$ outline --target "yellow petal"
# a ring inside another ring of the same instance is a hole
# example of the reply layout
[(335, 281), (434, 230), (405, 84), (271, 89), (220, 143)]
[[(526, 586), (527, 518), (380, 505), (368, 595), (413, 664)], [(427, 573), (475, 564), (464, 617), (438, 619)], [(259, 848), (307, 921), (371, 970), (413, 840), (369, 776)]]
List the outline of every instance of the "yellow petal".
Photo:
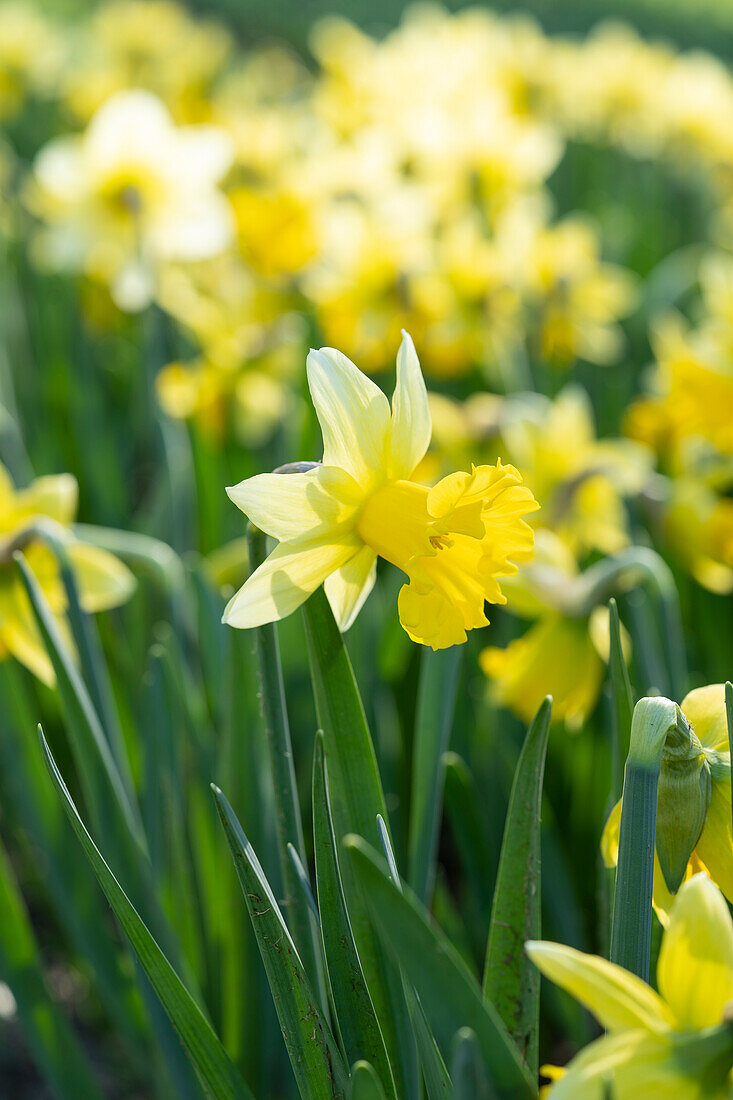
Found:
[(340, 542), (332, 543), (298, 541), (290, 543), (281, 543), (258, 568), (229, 602), (224, 612), (223, 622), (238, 628), (249, 628), (282, 619), (298, 608), (328, 575), (345, 564), (360, 550), (363, 544), (356, 536), (349, 536)]
[(6, 567), (0, 582), (0, 647), (15, 658), (41, 680), (51, 687), (55, 682), (54, 670), (35, 621), (29, 600), (19, 581), (9, 575)]
[(698, 874), (682, 885), (671, 908), (669, 924), (662, 941), (657, 970), (659, 991), (674, 1013), (678, 1030), (707, 1028), (721, 1022), (724, 1008), (733, 998), (733, 922), (722, 894), (706, 874)]
[(363, 487), (369, 486), (385, 474), (385, 449), (391, 417), (389, 404), (383, 392), (343, 354), (330, 347), (309, 352), (307, 363), (308, 383), (322, 432), (324, 447), (323, 462), (325, 466), (337, 466), (347, 471)]
[(411, 338), (403, 329), (403, 339), (398, 353), (396, 383), (392, 404), (390, 477), (396, 479), (409, 478), (427, 451), (431, 436), (431, 419), (426, 388), (419, 361)]
[(685, 716), (692, 726), (697, 737), (705, 748), (721, 751), (728, 751), (728, 740), (725, 705), (725, 684), (714, 684), (698, 688), (688, 693), (680, 705)]
[[(710, 875), (729, 901), (733, 902), (733, 832), (731, 796), (730, 770), (714, 764), (711, 797), (705, 824), (695, 850), (697, 855), (702, 861)], [(715, 776), (720, 767), (720, 778)]]
[(119, 606), (129, 599), (136, 587), (135, 577), (124, 563), (107, 551), (89, 544), (80, 542), (70, 542), (67, 547), (67, 552), (77, 583), (81, 607), (87, 612), (94, 613)]
[(639, 978), (620, 967), (598, 956), (584, 953), (564, 945), (540, 941), (531, 941), (525, 945), (527, 954), (544, 975), (569, 993), (587, 1007), (604, 1027), (611, 1031), (635, 1028), (661, 1033), (668, 1029), (672, 1021), (671, 1013), (657, 993)]
[[(606, 1036), (590, 1044), (572, 1060), (563, 1076), (548, 1089), (548, 1100), (603, 1100), (610, 1095), (616, 1100), (730, 1100), (730, 1093), (724, 1080), (718, 1085), (710, 1084), (704, 1073), (710, 1062), (702, 1048), (696, 1058), (694, 1048), (703, 1046), (696, 1036), (658, 1036), (639, 1029)], [(721, 1039), (715, 1039), (716, 1051), (721, 1045)]]
[(76, 479), (70, 473), (36, 478), (27, 489), (19, 491), (15, 496), (15, 507), (22, 517), (47, 516), (64, 525), (68, 525), (73, 521), (76, 515), (78, 500), (78, 487)]
[(480, 665), (492, 682), (492, 689), (497, 702), (508, 707), (526, 721), (530, 721), (546, 694), (553, 696), (553, 719), (565, 722), (570, 729), (579, 728), (595, 705), (600, 691), (604, 672), (603, 664), (591, 641), (585, 620), (566, 619), (555, 615), (550, 615), (536, 623), (519, 638), (514, 640), (504, 649), (489, 647), (480, 654)]
[(256, 475), (226, 490), (230, 498), (250, 519), (259, 528), (280, 541), (320, 537), (331, 531), (336, 535), (353, 518), (362, 494), (357, 484), (350, 475), (341, 469), (323, 466), (302, 473), (282, 474), (273, 473)]
[(324, 582), (324, 588), (340, 631), (345, 632), (351, 626), (372, 589), (376, 579), (376, 569), (377, 555), (369, 546), (365, 546), (344, 565), (329, 575)]

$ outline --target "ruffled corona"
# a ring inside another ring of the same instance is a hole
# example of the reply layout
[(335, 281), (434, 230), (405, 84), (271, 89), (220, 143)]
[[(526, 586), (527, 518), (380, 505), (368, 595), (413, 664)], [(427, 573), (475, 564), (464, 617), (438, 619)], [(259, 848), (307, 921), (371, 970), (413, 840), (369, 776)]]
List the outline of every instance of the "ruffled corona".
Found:
[(284, 617), (323, 582), (340, 628), (348, 629), (374, 582), (376, 558), (382, 556), (410, 578), (398, 597), (399, 620), (412, 639), (437, 649), (466, 641), (466, 631), (487, 624), (484, 602), (505, 603), (498, 579), (517, 573), (516, 563), (532, 555), (534, 533), (521, 517), (538, 506), (515, 468), (500, 463), (451, 474), (429, 489), (408, 479), (428, 448), (431, 428), (425, 386), (412, 342), (406, 334), (397, 360), (397, 382), (392, 408), (378, 387), (341, 354), (328, 348), (310, 354), (308, 364), (309, 385), (324, 436), (323, 466), (291, 475), (258, 475), (229, 490), (230, 496), (255, 523), (281, 543), (234, 597), (225, 611), (225, 621), (244, 628)]

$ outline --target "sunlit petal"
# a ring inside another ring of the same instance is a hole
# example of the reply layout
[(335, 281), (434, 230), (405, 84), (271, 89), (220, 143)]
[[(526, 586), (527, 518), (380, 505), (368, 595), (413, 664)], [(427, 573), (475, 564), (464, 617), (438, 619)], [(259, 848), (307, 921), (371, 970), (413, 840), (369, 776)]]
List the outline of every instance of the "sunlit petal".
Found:
[(364, 546), (345, 564), (328, 576), (323, 584), (335, 618), (340, 630), (344, 633), (351, 626), (372, 589), (376, 579), (376, 567), (377, 555), (370, 547)]
[(324, 466), (300, 473), (284, 474), (259, 474), (226, 489), (229, 497), (249, 518), (259, 528), (280, 541), (324, 535), (328, 531), (338, 532), (352, 517), (362, 494), (353, 478), (342, 469)]
[(397, 357), (396, 385), (392, 402), (391, 454), (390, 476), (397, 479), (409, 477), (424, 456), (430, 443), (431, 433), (431, 421), (426, 388), (417, 354), (411, 337), (403, 331), (403, 338)]

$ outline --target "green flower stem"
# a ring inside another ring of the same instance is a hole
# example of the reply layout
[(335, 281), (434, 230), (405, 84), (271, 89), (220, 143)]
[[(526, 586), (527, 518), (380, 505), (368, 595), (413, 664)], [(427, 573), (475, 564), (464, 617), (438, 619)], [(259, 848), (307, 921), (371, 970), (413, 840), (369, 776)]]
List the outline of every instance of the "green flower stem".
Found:
[(679, 606), (679, 599), (673, 576), (665, 561), (654, 551), (647, 547), (634, 546), (606, 558), (571, 579), (550, 569), (533, 571), (533, 581), (543, 599), (560, 613), (569, 617), (586, 617), (597, 606), (607, 602), (611, 596), (634, 585), (649, 582), (660, 600), (663, 636), (669, 672), (669, 691), (672, 696), (681, 699), (686, 692), (687, 678), (686, 658)]
[[(306, 866), (306, 858), (279, 648), (275, 623), (269, 623), (253, 629), (260, 685), (262, 714), (266, 733), (274, 792), (277, 843), (285, 898), (285, 913), (289, 928), (308, 975), (318, 992), (321, 1005), (325, 1004), (325, 990), (314, 918), (306, 903), (297, 870), (289, 851), (289, 844), (293, 847), (302, 865)], [(247, 532), (251, 571), (255, 570), (266, 558), (266, 535), (250, 522)]]
[(635, 707), (632, 722), (629, 754), (625, 766), (623, 796), (611, 942), (611, 961), (648, 981), (649, 975), (657, 795), (662, 753), (668, 732), (677, 725), (678, 708), (669, 699), (659, 698), (642, 698)]
[[(727, 721), (727, 745), (731, 754), (731, 760), (733, 763), (733, 685), (730, 680), (725, 682), (725, 717)], [(733, 768), (731, 768), (731, 804), (733, 807)]]

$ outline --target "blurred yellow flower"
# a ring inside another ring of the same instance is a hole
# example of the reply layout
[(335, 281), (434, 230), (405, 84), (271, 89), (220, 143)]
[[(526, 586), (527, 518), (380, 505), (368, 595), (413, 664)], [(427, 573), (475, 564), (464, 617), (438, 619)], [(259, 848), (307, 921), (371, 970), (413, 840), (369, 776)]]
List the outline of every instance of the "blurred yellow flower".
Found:
[(0, 5), (0, 120), (10, 117), (21, 109), (28, 95), (36, 93), (46, 94), (51, 91), (61, 63), (61, 33), (38, 7), (28, 0), (4, 0)]
[(595, 1015), (608, 1034), (589, 1045), (571, 1061), (563, 1075), (546, 1090), (549, 1100), (603, 1100), (610, 1089), (615, 1100), (637, 1100), (642, 1096), (673, 1097), (677, 1100), (730, 1100), (733, 1059), (733, 1025), (729, 1016), (733, 992), (733, 922), (723, 897), (706, 875), (696, 875), (682, 887), (673, 905), (659, 955), (657, 974), (659, 994), (637, 976), (606, 960), (556, 943), (530, 941), (525, 948), (533, 962), (547, 978), (571, 994)]
[[(598, 701), (609, 651), (608, 609), (604, 606), (595, 607), (589, 614), (571, 618), (556, 607), (551, 593), (565, 594), (579, 571), (571, 552), (558, 536), (541, 527), (536, 533), (535, 557), (519, 576), (504, 583), (509, 610), (522, 617), (536, 620), (525, 633), (504, 647), (486, 647), (479, 656), (480, 666), (491, 682), (491, 694), (496, 703), (509, 708), (526, 722), (531, 721), (544, 697), (549, 694), (553, 697), (553, 720), (562, 721), (571, 732), (580, 729)], [(625, 632), (622, 638), (625, 650), (629, 644)]]
[[(731, 773), (725, 702), (725, 689), (723, 683), (694, 689), (679, 705), (692, 730), (697, 758), (710, 772), (710, 792), (701, 827), (684, 878), (703, 871), (710, 875), (729, 900), (733, 901), (733, 831), (731, 807)], [(607, 821), (601, 843), (602, 853), (608, 866), (615, 866), (617, 860), (621, 809), (620, 800)], [(659, 857), (655, 852), (654, 879), (654, 907), (664, 924), (674, 898), (663, 872)], [(682, 812), (680, 794), (676, 786), (666, 793), (662, 784), (658, 804), (658, 814), (669, 813), (679, 818)], [(669, 767), (675, 769), (675, 762), (670, 758)], [(671, 797), (675, 805), (666, 804)]]
[(518, 568), (509, 558), (526, 559), (532, 552), (532, 532), (521, 517), (537, 505), (513, 466), (481, 466), (447, 476), (431, 489), (408, 480), (428, 448), (431, 430), (426, 390), (412, 340), (405, 334), (397, 359), (397, 379), (392, 408), (382, 391), (342, 354), (329, 348), (309, 353), (308, 381), (325, 442), (323, 464), (303, 472), (257, 475), (228, 490), (230, 497), (260, 528), (281, 542), (227, 605), (223, 620), (236, 627), (251, 627), (288, 616), (323, 582), (339, 626), (347, 630), (373, 586), (378, 555), (407, 573), (409, 581), (400, 591), (398, 606), (401, 623), (412, 639), (437, 649), (465, 641), (467, 630), (487, 624), (484, 602), (505, 603), (497, 578), (514, 575)]
[(133, 311), (147, 305), (153, 296), (158, 268), (164, 262), (200, 260), (223, 251), (232, 240), (234, 225), (231, 207), (216, 186), (230, 166), (232, 148), (226, 133), (207, 126), (175, 127), (163, 103), (147, 91), (136, 90), (118, 93), (98, 110), (84, 134), (56, 138), (43, 148), (36, 159), (30, 203), (46, 224), (36, 243), (41, 260), (54, 268), (77, 270), (108, 284), (119, 307)]
[(61, 80), (61, 94), (78, 117), (86, 121), (114, 94), (129, 88), (146, 89), (161, 98), (178, 122), (198, 122), (210, 114), (209, 98), (213, 81), (229, 57), (234, 43), (224, 26), (200, 18), (192, 18), (183, 5), (167, 0), (108, 0), (94, 8), (89, 19), (73, 41), (68, 64)]
[(517, 396), (511, 399), (500, 433), (506, 453), (532, 487), (542, 507), (538, 523), (552, 528), (578, 555), (590, 549), (613, 554), (628, 543), (628, 526), (623, 497), (639, 491), (651, 471), (652, 455), (645, 447), (627, 440), (596, 440), (592, 406), (587, 393), (578, 386), (567, 386), (553, 402), (538, 395)]
[(12, 555), (15, 549), (21, 550), (38, 581), (54, 614), (62, 621), (66, 600), (55, 555), (43, 539), (44, 524), (51, 535), (62, 540), (78, 586), (82, 609), (92, 613), (115, 607), (126, 601), (134, 589), (134, 578), (125, 565), (108, 552), (76, 539), (70, 528), (77, 510), (77, 483), (71, 475), (65, 474), (38, 478), (23, 490), (16, 490), (6, 468), (0, 465), (0, 660), (12, 655), (46, 683), (54, 683), (54, 673), (36, 624), (30, 604)]

